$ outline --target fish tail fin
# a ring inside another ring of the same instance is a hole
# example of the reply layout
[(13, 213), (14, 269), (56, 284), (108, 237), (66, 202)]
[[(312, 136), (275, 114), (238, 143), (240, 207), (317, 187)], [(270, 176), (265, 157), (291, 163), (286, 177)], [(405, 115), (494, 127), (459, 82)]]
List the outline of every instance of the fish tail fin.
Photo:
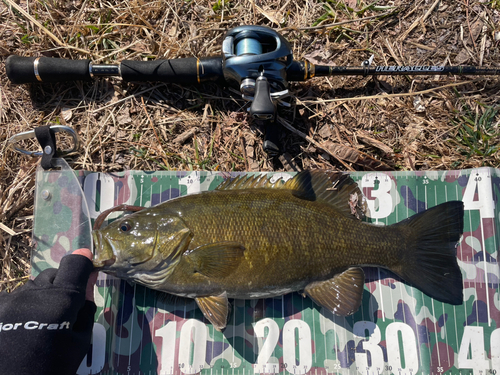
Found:
[(401, 257), (402, 261), (399, 269), (395, 270), (403, 279), (412, 284), (429, 296), (440, 301), (456, 305), (463, 303), (463, 287), (462, 274), (457, 262), (456, 251), (457, 244), (463, 232), (464, 224), (464, 207), (462, 201), (451, 201), (439, 205), (411, 217), (397, 224), (407, 233), (407, 245)]

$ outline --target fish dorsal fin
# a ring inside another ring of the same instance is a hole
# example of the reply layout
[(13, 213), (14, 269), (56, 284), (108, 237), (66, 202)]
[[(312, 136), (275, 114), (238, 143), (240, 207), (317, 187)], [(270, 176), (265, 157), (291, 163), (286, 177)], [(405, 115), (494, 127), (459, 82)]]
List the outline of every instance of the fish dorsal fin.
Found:
[(346, 173), (336, 171), (314, 170), (300, 172), (292, 178), (286, 181), (280, 178), (273, 182), (271, 178), (264, 175), (247, 176), (243, 175), (231, 180), (226, 180), (217, 187), (216, 190), (231, 190), (260, 188), (283, 189), (290, 190), (294, 196), (303, 199), (314, 201), (321, 201), (334, 207), (342, 215), (355, 219), (362, 219), (367, 209), (366, 201), (356, 182)]
[(206, 319), (210, 321), (216, 330), (221, 331), (226, 327), (228, 315), (229, 315), (230, 307), (226, 292), (224, 292), (218, 296), (199, 297), (195, 299), (199, 307)]
[(361, 304), (365, 278), (363, 270), (357, 267), (354, 267), (334, 276), (333, 278), (325, 281), (311, 283), (304, 289), (304, 293), (310, 297), (317, 304), (338, 315), (346, 316), (354, 314), (359, 308)]
[(355, 219), (362, 219), (367, 209), (366, 201), (356, 182), (346, 173), (335, 171), (315, 170), (299, 172), (295, 177), (285, 182), (282, 188), (293, 190), (296, 197), (314, 201), (322, 201), (336, 208), (337, 211), (347, 217)]
[(271, 178), (270, 178), (264, 174), (260, 175), (249, 176), (245, 175), (239, 176), (231, 180), (230, 179), (226, 180), (217, 186), (216, 190), (235, 190), (242, 189), (265, 188), (279, 188), (283, 186), (284, 182), (281, 178), (276, 180), (275, 182), (271, 182)]
[(244, 256), (243, 254), (245, 249), (240, 242), (224, 241), (200, 246), (192, 250), (188, 250), (184, 254), (192, 265), (195, 271), (209, 278), (219, 278), (227, 276), (233, 272), (242, 260)]

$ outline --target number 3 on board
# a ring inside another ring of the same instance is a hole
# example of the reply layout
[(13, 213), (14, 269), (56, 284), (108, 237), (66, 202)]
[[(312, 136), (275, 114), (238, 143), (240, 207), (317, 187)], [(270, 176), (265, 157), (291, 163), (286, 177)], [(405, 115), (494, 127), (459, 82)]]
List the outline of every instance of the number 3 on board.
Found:
[[(392, 212), (394, 208), (393, 191), (393, 182), (387, 175), (379, 173), (368, 173), (359, 181), (360, 187), (367, 199), (368, 211), (366, 215), (373, 219), (382, 219), (388, 217)], [(365, 192), (368, 188), (369, 193)]]

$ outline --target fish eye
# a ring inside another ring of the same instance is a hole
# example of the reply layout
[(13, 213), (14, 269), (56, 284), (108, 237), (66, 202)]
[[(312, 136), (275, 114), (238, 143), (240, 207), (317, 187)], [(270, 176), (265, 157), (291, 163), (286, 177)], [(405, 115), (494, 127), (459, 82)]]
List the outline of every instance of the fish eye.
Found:
[(121, 232), (125, 233), (131, 230), (132, 229), (132, 225), (128, 222), (125, 222), (121, 224), (120, 227), (119, 226)]

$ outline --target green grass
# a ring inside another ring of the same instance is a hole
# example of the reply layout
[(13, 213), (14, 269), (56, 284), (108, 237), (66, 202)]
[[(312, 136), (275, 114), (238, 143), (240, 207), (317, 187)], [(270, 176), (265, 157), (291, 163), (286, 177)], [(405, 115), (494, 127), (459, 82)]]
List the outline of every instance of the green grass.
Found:
[(488, 106), (478, 103), (485, 109), (482, 115), (472, 112), (469, 107), (465, 107), (465, 114), (459, 115), (453, 122), (458, 128), (458, 132), (456, 140), (459, 144), (459, 151), (468, 157), (475, 155), (483, 157), (487, 157), (499, 151), (500, 147), (495, 139), (499, 136), (495, 132), (494, 125), (496, 117), (500, 109), (500, 106)]
[(500, 8), (500, 0), (490, 0), (488, 4), (494, 9), (495, 9), (499, 10)]
[(366, 11), (387, 11), (394, 8), (393, 6), (376, 6), (382, 0), (376, 0), (366, 5), (362, 0), (358, 0), (356, 4), (356, 9), (352, 8), (345, 4), (345, 2), (337, 0), (325, 0), (323, 6), (325, 13), (321, 16), (314, 22), (312, 26), (316, 26), (325, 20), (330, 18), (334, 19), (338, 18), (337, 16), (337, 12), (341, 12), (348, 16), (348, 17), (352, 19), (354, 15), (362, 17)]

